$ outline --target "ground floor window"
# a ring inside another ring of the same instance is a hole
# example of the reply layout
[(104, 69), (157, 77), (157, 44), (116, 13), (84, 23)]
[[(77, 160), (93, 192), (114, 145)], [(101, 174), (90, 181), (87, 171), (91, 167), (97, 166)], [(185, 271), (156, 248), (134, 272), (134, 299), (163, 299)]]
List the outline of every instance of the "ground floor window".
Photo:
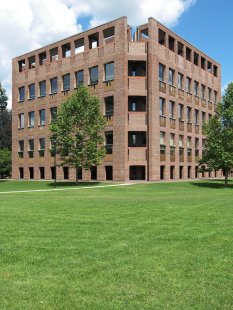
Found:
[(165, 166), (160, 166), (160, 180), (164, 180)]
[(175, 167), (174, 166), (170, 166), (170, 179), (174, 179), (174, 175)]
[(76, 172), (77, 174), (77, 178), (78, 180), (82, 180), (82, 168), (78, 168)]
[(51, 179), (55, 179), (56, 177), (56, 171), (55, 167), (51, 167), (50, 170), (51, 168)]
[(111, 166), (105, 166), (106, 180), (113, 180), (113, 167)]
[(68, 180), (69, 178), (69, 167), (63, 167), (63, 176), (64, 180)]
[(129, 169), (129, 176), (130, 180), (145, 180), (145, 166), (130, 166)]
[(24, 169), (25, 168), (21, 167), (19, 169), (19, 177), (20, 179), (24, 179)]
[(191, 178), (191, 166), (188, 166), (188, 178)]
[(94, 166), (92, 167), (91, 167), (90, 171), (91, 169), (91, 180), (97, 180), (97, 168), (98, 167)]
[(34, 179), (34, 168), (33, 167), (29, 167), (29, 177), (30, 179)]
[(40, 177), (40, 179), (45, 179), (45, 168), (43, 167), (39, 167)]
[(182, 179), (183, 177), (183, 166), (180, 166), (179, 169), (179, 178)]

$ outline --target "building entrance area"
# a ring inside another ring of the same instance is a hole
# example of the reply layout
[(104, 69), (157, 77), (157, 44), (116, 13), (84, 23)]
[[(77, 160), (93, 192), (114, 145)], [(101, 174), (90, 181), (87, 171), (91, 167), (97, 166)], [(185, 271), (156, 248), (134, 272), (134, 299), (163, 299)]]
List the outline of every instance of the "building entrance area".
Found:
[(145, 180), (145, 166), (130, 166), (129, 169), (129, 179), (132, 180)]

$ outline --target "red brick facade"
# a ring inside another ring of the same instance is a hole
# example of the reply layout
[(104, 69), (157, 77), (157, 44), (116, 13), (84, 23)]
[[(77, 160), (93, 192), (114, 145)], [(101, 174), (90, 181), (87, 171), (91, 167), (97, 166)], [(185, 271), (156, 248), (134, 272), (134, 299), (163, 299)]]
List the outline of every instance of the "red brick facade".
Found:
[[(204, 136), (202, 134), (202, 120), (214, 114), (215, 104), (221, 100), (221, 66), (216, 62), (188, 43), (152, 18), (148, 19), (148, 24), (139, 26), (132, 42), (131, 29), (127, 24), (127, 18), (124, 17), (13, 59), (13, 178), (36, 179), (51, 179), (54, 160), (50, 153), (49, 124), (51, 120), (51, 108), (58, 106), (76, 87), (75, 72), (84, 70), (84, 84), (89, 86), (90, 91), (98, 96), (102, 103), (101, 109), (107, 120), (105, 131), (109, 134), (113, 134), (113, 145), (107, 145), (110, 149), (103, 162), (97, 169), (97, 173), (88, 171), (82, 171), (82, 180), (95, 179), (100, 180), (112, 179), (116, 181), (126, 181), (132, 179), (156, 180), (163, 179), (188, 179), (202, 176), (197, 172), (197, 157), (201, 155)], [(57, 170), (57, 179), (67, 177), (71, 180), (75, 179), (75, 172), (69, 168), (69, 175), (65, 175), (67, 171), (60, 167)], [(114, 61), (114, 78), (106, 79), (105, 65)], [(90, 69), (98, 65), (98, 83), (90, 83)], [(64, 90), (63, 77), (70, 73), (70, 90)], [(57, 77), (57, 91), (51, 94), (51, 79)], [(105, 102), (113, 98), (113, 112), (107, 110)], [(20, 127), (19, 114), (24, 114), (24, 126)], [(34, 140), (34, 150), (29, 151), (29, 140)], [(41, 81), (46, 81), (46, 90), (39, 87)], [(32, 85), (30, 99), (28, 87), (35, 83), (35, 94)], [(187, 89), (186, 78), (190, 78), (190, 90)], [(29, 112), (34, 112), (34, 117), (29, 122)], [(45, 147), (41, 147), (40, 143), (45, 137)], [(45, 120), (41, 115), (40, 110), (45, 110)], [(159, 74), (160, 65), (163, 65), (164, 72)]]

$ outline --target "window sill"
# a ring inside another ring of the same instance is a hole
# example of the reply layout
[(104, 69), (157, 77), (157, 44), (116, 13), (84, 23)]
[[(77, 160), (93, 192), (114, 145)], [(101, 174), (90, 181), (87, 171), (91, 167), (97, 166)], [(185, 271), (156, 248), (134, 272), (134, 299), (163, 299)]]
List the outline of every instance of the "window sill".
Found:
[(28, 98), (28, 101), (32, 101), (36, 99), (34, 98)]
[(24, 103), (25, 100), (19, 100), (18, 103)]
[(114, 77), (113, 79), (104, 80), (103, 83), (106, 83), (114, 81)]
[(52, 96), (57, 94), (57, 92), (52, 92), (54, 93), (49, 93), (49, 96)]
[(47, 96), (45, 95), (42, 95), (38, 96), (38, 98), (43, 98)]

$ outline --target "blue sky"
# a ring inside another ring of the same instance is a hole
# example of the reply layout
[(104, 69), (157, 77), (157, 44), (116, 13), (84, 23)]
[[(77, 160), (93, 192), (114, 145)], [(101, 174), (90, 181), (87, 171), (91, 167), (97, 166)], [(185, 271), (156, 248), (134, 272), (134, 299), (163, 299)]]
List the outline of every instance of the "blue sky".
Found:
[(84, 30), (123, 16), (127, 16), (129, 24), (134, 27), (146, 23), (149, 17), (153, 17), (171, 29), (182, 37), (217, 61), (222, 65), (222, 85), (223, 87), (233, 80), (232, 67), (233, 67), (231, 58), (233, 54), (232, 25), (233, 1), (229, 0), (220, 1), (216, 0), (139, 0), (130, 1), (120, 0), (115, 1), (109, 0), (1, 0), (0, 19), (1, 38), (0, 43), (0, 80), (6, 89), (9, 100), (9, 107), (11, 107), (12, 69), (11, 71), (12, 58), (78, 33)]
[(189, 8), (180, 18), (179, 24), (171, 29), (214, 59), (222, 65), (222, 87), (223, 87), (230, 82), (233, 81), (233, 29), (232, 17), (233, 11), (233, 1), (229, 0), (220, 1), (216, 0), (198, 0), (195, 5)]

